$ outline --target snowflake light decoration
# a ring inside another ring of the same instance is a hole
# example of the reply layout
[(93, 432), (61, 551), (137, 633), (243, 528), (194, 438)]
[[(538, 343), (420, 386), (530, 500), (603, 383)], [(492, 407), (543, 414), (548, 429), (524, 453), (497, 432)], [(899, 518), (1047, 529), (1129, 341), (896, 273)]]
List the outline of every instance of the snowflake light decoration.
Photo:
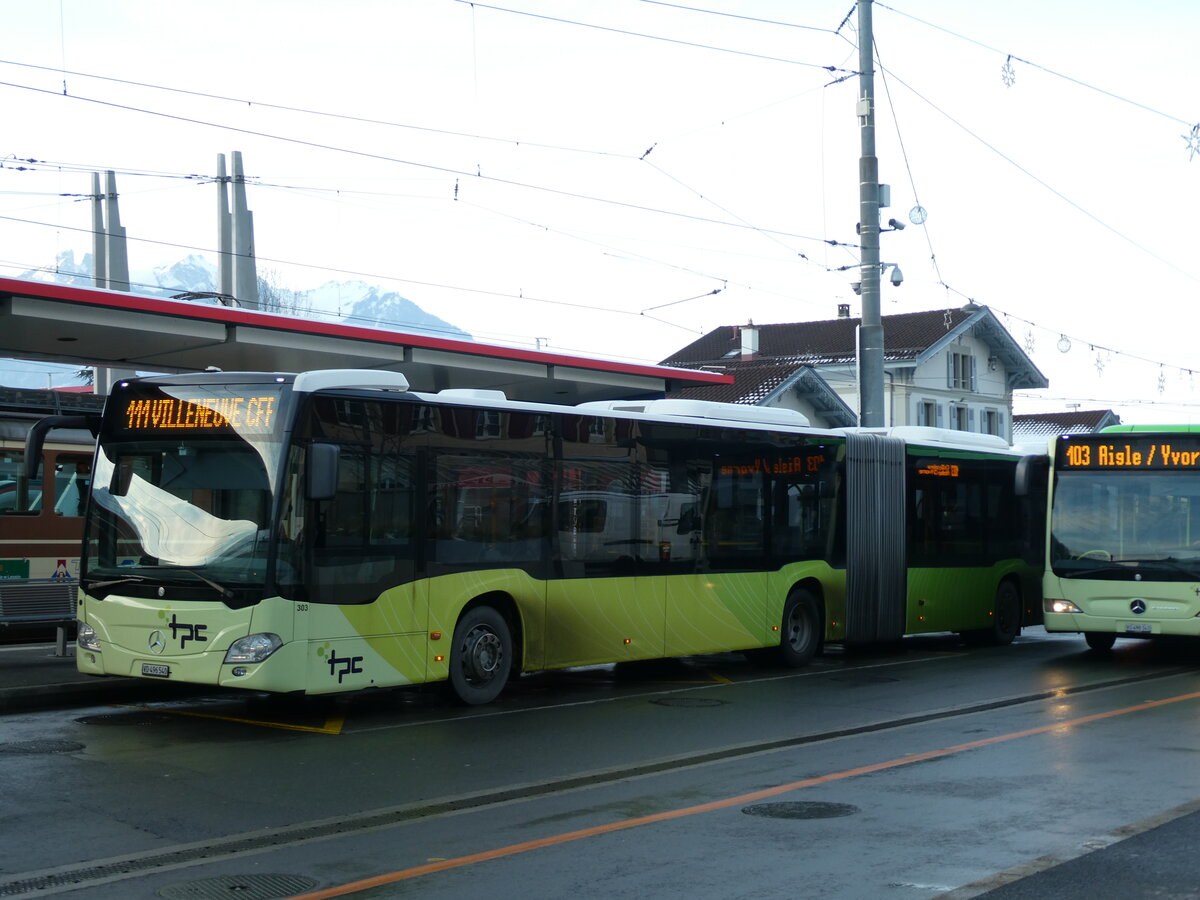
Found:
[(1005, 63), (1002, 67), (1002, 79), (1006, 87), (1011, 88), (1015, 82), (1015, 71), (1012, 65), (1012, 56), (1008, 55)]
[(1200, 151), (1200, 123), (1191, 128), (1190, 134), (1181, 136), (1187, 143), (1190, 163)]
[(1031, 355), (1033, 354), (1036, 346), (1036, 339), (1033, 330), (1027, 328), (1024, 341), (1024, 347), (1026, 354)]

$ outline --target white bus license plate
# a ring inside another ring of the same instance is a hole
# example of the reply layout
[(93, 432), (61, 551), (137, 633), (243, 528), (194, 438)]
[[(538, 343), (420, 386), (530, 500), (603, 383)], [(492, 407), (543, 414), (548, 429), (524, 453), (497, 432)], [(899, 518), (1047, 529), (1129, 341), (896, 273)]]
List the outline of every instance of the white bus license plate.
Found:
[(170, 674), (170, 669), (168, 665), (162, 664), (157, 664), (143, 663), (141, 669), (142, 676), (149, 676), (165, 678), (169, 678)]
[(1148, 634), (1152, 633), (1152, 625), (1149, 623), (1126, 623), (1124, 627), (1125, 633), (1144, 634)]

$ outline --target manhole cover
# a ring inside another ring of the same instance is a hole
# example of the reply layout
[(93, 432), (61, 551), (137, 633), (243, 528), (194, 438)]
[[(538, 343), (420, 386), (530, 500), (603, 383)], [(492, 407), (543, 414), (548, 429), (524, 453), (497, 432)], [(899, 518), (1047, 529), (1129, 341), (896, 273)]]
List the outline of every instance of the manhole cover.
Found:
[(669, 697), (652, 700), (651, 702), (657, 705), (670, 707), (693, 708), (704, 708), (715, 707), (725, 705), (725, 701), (702, 698)]
[(86, 716), (75, 719), (78, 723), (88, 725), (110, 725), (127, 726), (148, 725), (171, 720), (173, 717), (166, 713), (148, 712), (133, 712), (129, 713), (99, 714)]
[(25, 754), (29, 755), (72, 752), (84, 749), (84, 745), (76, 742), (53, 740), (33, 740), (27, 741), (0, 743), (0, 754), (7, 754), (14, 755)]
[(741, 811), (748, 815), (787, 819), (815, 819), (841, 817), (856, 814), (859, 810), (855, 805), (827, 802), (776, 802), (744, 807)]
[(316, 880), (300, 876), (272, 874), (253, 874), (220, 876), (169, 885), (160, 889), (158, 895), (169, 900), (211, 900), (215, 898), (237, 898), (241, 900), (277, 900), (312, 890), (319, 885)]

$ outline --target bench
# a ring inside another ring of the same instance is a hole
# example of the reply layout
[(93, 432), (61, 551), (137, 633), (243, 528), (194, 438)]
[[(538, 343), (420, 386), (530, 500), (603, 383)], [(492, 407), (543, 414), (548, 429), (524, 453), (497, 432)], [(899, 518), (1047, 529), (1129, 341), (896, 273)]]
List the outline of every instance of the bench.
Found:
[(66, 656), (66, 634), (68, 626), (75, 621), (78, 583), (75, 579), (60, 579), (28, 580), (23, 579), (10, 581), (0, 580), (0, 629), (36, 625), (54, 625), (57, 629), (57, 655)]

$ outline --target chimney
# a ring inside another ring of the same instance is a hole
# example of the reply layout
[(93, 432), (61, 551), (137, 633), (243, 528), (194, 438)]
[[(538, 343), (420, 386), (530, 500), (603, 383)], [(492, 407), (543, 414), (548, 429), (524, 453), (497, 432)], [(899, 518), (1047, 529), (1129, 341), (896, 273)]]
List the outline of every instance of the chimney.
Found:
[(740, 328), (741, 344), (741, 359), (746, 360), (751, 359), (757, 356), (759, 348), (759, 329), (750, 321), (747, 325)]

